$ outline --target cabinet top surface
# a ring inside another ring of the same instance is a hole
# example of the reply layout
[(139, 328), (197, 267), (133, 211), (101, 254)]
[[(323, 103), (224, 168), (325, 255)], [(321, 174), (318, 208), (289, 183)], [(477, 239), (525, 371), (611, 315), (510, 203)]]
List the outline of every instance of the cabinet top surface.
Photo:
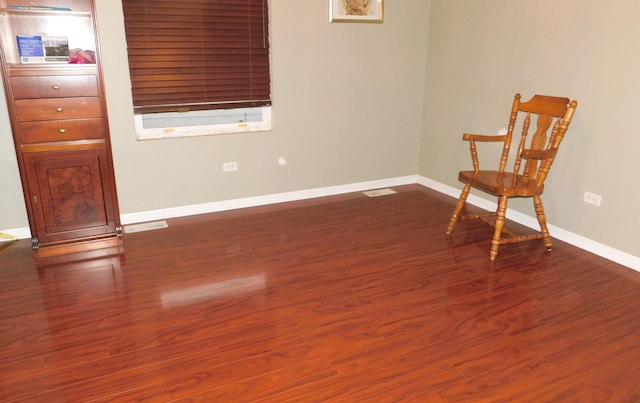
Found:
[(97, 70), (97, 66), (94, 64), (57, 64), (53, 65), (37, 64), (30, 65), (24, 64), (11, 64), (7, 66), (8, 73), (12, 76), (55, 75), (68, 75), (91, 74), (95, 74)]

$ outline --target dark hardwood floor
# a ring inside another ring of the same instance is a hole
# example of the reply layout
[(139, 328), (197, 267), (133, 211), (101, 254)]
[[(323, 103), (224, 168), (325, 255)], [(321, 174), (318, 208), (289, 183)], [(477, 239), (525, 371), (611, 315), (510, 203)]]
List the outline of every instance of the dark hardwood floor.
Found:
[(125, 234), (126, 256), (36, 269), (28, 240), (0, 245), (0, 400), (38, 402), (142, 401), (243, 402), (256, 401), (279, 402), (335, 401), (340, 402), (456, 401), (475, 402), (640, 402), (640, 274), (557, 240), (549, 253), (540, 241), (502, 246), (496, 262), (489, 262), (491, 228), (481, 223), (459, 223), (451, 237), (444, 234), (455, 200), (417, 185), (396, 188), (398, 194), (369, 198), (359, 193), (171, 220), (167, 229)]

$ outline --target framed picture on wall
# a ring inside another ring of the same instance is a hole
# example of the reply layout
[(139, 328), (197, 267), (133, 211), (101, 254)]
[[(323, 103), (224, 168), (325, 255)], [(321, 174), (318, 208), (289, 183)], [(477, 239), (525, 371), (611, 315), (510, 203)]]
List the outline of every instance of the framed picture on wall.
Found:
[(330, 22), (358, 22), (381, 23), (383, 22), (383, 0), (329, 0), (330, 8)]

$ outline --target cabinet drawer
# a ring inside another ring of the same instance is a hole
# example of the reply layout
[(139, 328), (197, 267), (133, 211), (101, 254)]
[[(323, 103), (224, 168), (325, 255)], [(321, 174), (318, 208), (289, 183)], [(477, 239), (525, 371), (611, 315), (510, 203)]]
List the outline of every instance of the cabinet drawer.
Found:
[(14, 99), (53, 98), (83, 96), (98, 96), (97, 76), (93, 75), (80, 75), (78, 76), (15, 76), (11, 77), (11, 84), (13, 91)]
[(50, 121), (24, 122), (20, 123), (20, 140), (24, 144), (61, 141), (104, 138), (104, 128), (102, 120), (97, 117), (92, 119), (55, 120)]
[(77, 98), (63, 98), (19, 100), (15, 101), (17, 115), (19, 122), (49, 120), (88, 118), (99, 118), (101, 114), (99, 98), (83, 97)]

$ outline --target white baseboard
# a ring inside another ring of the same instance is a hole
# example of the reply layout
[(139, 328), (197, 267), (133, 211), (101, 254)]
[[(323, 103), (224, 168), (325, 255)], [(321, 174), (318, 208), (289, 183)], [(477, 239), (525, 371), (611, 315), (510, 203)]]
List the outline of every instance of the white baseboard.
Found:
[(342, 185), (298, 191), (229, 200), (163, 209), (120, 215), (123, 225), (142, 222), (180, 217), (224, 211), (293, 201), (302, 200), (368, 190), (393, 186), (397, 186), (417, 183), (417, 175), (400, 177), (378, 180)]
[[(406, 176), (313, 189), (237, 199), (134, 213), (121, 214), (121, 224), (125, 225), (186, 216), (224, 211), (314, 198), (410, 184), (418, 184), (455, 198), (459, 197), (460, 189), (452, 187), (419, 175)], [(629, 254), (555, 226), (548, 224), (552, 236), (563, 241), (602, 257), (640, 272), (640, 257)], [(537, 228), (537, 220), (533, 217), (508, 209), (507, 218), (531, 228)], [(486, 210), (496, 210), (496, 203), (470, 194), (467, 200), (468, 203)], [(0, 232), (14, 236), (20, 239), (30, 238), (29, 227), (4, 230)]]
[[(0, 230), (0, 233), (3, 233), (14, 237), (18, 239), (26, 239), (31, 237), (30, 231), (28, 227), (24, 227), (20, 228), (8, 229)], [(10, 242), (13, 240), (6, 238), (0, 237), (0, 243), (5, 242)]]
[[(553, 225), (554, 224), (548, 223), (549, 230), (553, 237), (602, 257), (640, 272), (640, 257), (618, 250), (603, 244)], [(439, 192), (453, 197), (457, 199), (459, 197), (461, 190), (418, 175), (417, 183)], [(507, 217), (511, 220), (531, 228), (539, 229), (537, 219), (514, 210), (507, 209)], [(470, 194), (467, 199), (468, 203), (486, 210), (493, 211), (497, 209), (497, 203)]]

